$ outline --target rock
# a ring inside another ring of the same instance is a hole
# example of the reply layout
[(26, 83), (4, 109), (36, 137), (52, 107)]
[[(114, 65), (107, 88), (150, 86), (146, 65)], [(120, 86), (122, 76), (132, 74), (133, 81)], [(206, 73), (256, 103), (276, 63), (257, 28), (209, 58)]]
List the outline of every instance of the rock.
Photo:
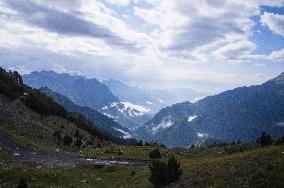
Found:
[(86, 180), (82, 180), (81, 183), (85, 184), (89, 181)]

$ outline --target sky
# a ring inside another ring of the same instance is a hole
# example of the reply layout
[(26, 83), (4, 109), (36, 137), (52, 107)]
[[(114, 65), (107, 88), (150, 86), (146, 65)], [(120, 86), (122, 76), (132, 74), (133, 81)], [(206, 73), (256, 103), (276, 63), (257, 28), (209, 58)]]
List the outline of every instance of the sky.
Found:
[(48, 70), (53, 70), (60, 73), (65, 72), (92, 77), (102, 80), (113, 78), (134, 86), (150, 89), (185, 88), (214, 93), (241, 86), (246, 86), (263, 83), (284, 71), (284, 0), (141, 0), (0, 0), (0, 66), (8, 69), (17, 70), (24, 75), (33, 71)]

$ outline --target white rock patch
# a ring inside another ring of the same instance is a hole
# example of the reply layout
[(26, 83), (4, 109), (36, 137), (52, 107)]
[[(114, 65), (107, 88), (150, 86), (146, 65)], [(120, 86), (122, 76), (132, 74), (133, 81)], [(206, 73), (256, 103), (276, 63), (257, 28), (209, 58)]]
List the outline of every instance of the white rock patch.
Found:
[(193, 115), (195, 116), (189, 116), (188, 121), (188, 122), (192, 122), (196, 117), (197, 119), (197, 115)]

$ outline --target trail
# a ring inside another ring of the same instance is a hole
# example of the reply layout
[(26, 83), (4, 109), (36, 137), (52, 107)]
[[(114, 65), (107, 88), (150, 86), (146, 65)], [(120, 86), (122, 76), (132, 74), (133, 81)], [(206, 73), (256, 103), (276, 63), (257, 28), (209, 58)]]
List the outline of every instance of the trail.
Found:
[(6, 134), (0, 132), (0, 145), (10, 152), (12, 153), (12, 161), (16, 163), (29, 164), (38, 166), (57, 167), (67, 167), (81, 165), (105, 166), (110, 164), (131, 165), (144, 165), (148, 163), (144, 161), (126, 160), (101, 160), (93, 158), (85, 157), (81, 156), (76, 153), (71, 153), (60, 151), (56, 152), (44, 151), (35, 151), (31, 149), (21, 145), (17, 144), (11, 137)]

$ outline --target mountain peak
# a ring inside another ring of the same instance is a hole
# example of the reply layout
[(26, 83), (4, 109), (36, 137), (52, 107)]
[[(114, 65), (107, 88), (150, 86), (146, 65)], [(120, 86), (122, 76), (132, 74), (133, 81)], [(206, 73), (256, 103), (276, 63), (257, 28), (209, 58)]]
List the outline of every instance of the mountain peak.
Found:
[(272, 80), (275, 81), (277, 83), (284, 83), (284, 72), (283, 72), (275, 78)]

